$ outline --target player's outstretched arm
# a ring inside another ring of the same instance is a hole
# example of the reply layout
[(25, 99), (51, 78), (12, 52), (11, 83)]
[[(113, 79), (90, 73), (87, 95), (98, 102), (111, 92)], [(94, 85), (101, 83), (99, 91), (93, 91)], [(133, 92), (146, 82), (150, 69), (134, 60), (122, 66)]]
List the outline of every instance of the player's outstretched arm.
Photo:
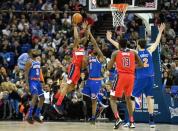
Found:
[(118, 51), (114, 51), (112, 54), (111, 59), (108, 64), (107, 66), (107, 70), (108, 70), (112, 69), (115, 62), (115, 61)]
[(89, 38), (88, 29), (89, 26), (87, 21), (85, 21), (82, 25), (85, 35), (82, 39), (81, 37), (80, 43), (83, 43), (81, 44), (86, 45), (87, 42)]
[(77, 29), (77, 25), (75, 24), (73, 24), (74, 28), (74, 43), (73, 50), (76, 50), (78, 45), (79, 45), (80, 40), (79, 39), (79, 34)]
[(159, 26), (161, 27), (158, 27), (159, 32), (157, 37), (155, 43), (152, 44), (147, 50), (151, 53), (155, 51), (159, 44), (161, 39), (162, 33), (163, 32), (165, 28), (165, 24), (163, 23)]
[(91, 39), (91, 41), (94, 47), (94, 51), (95, 49), (96, 51), (99, 56), (100, 61), (103, 62), (104, 62), (104, 58), (105, 58), (103, 54), (98, 46), (98, 45), (90, 30), (90, 26), (88, 29), (88, 32)]
[(25, 63), (25, 69), (24, 67), (25, 73), (25, 78), (26, 84), (28, 87), (29, 89), (29, 84), (28, 86), (29, 82), (29, 78), (28, 77), (30, 69), (32, 64), (31, 61), (27, 61), (26, 65)]
[(112, 32), (111, 31), (107, 31), (106, 36), (107, 40), (113, 44), (118, 50), (119, 48), (119, 43), (113, 40), (112, 37)]

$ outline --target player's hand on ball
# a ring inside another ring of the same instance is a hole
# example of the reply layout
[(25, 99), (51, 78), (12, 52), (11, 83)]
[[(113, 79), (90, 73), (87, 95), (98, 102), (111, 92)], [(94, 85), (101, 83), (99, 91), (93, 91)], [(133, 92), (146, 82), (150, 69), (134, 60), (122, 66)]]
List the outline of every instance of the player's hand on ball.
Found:
[(85, 20), (82, 24), (82, 28), (85, 29), (89, 28), (88, 27), (88, 22), (86, 21)]

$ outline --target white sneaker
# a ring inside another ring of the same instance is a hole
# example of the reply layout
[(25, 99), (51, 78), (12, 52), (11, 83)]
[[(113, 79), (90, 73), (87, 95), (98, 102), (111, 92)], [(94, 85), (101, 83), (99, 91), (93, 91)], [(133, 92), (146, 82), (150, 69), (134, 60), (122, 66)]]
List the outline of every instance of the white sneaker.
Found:
[(135, 128), (135, 123), (133, 122), (131, 122), (129, 126), (129, 128)]
[(131, 122), (127, 122), (126, 124), (125, 122), (123, 126), (125, 127), (129, 127), (130, 123)]
[(113, 128), (114, 129), (118, 129), (122, 123), (122, 120), (121, 119), (117, 119)]

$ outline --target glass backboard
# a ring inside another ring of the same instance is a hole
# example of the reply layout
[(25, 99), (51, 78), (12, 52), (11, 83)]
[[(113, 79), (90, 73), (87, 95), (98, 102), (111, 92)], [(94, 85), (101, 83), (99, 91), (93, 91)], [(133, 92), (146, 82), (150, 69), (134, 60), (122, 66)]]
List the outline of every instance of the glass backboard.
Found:
[(135, 12), (141, 12), (156, 11), (158, 6), (158, 0), (88, 0), (88, 10), (94, 12), (112, 11), (110, 9), (110, 5), (113, 4), (126, 3), (130, 6), (128, 6), (128, 11)]

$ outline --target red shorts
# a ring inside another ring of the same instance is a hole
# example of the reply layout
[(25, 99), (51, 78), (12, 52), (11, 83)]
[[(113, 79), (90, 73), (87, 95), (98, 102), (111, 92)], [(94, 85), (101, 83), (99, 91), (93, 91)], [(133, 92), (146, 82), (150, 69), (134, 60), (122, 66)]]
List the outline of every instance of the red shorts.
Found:
[(117, 97), (122, 97), (124, 91), (125, 95), (126, 96), (131, 96), (132, 94), (132, 92), (134, 84), (135, 76), (133, 74), (121, 73), (120, 73), (113, 84), (112, 90), (111, 91), (111, 95)]
[(68, 78), (67, 83), (70, 84), (72, 83), (76, 85), (76, 83), (77, 85), (80, 78), (80, 67), (74, 64), (70, 64), (69, 68), (68, 69)]

